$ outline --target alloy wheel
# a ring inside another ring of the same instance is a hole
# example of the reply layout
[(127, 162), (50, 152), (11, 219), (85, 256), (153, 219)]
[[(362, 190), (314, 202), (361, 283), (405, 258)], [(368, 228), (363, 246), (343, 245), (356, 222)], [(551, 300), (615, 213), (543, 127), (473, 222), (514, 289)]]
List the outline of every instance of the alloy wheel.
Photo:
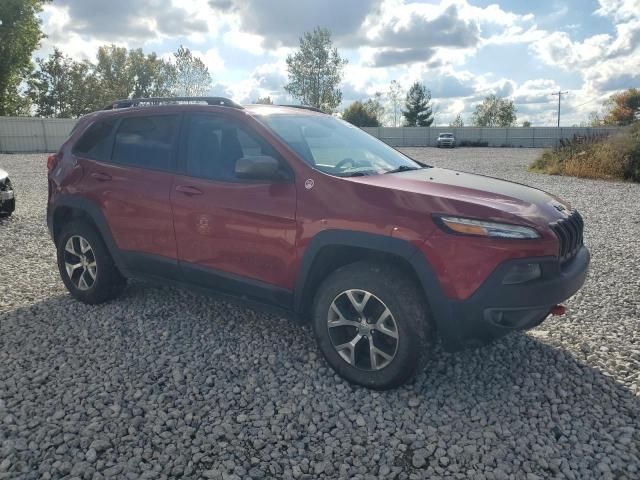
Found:
[(358, 289), (349, 289), (336, 296), (330, 306), (327, 318), (327, 325), (331, 341), (335, 350), (341, 358), (352, 366), (361, 370), (370, 371), (377, 371), (383, 369), (392, 362), (395, 357), (398, 347), (399, 334), (397, 324), (390, 310), (378, 297), (367, 291)]
[(97, 276), (97, 265), (95, 255), (93, 249), (89, 243), (84, 237), (77, 235), (73, 235), (67, 240), (64, 250), (64, 260), (65, 268), (69, 278), (75, 287), (83, 291), (90, 289), (95, 283)]

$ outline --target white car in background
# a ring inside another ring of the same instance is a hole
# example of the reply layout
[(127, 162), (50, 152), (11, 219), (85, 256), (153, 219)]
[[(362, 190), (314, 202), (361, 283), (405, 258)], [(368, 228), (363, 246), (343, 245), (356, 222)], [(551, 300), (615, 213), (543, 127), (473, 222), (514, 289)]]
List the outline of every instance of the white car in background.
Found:
[(454, 137), (453, 133), (442, 133), (438, 136), (437, 141), (437, 146), (438, 148), (445, 147), (454, 148), (456, 143), (455, 137)]

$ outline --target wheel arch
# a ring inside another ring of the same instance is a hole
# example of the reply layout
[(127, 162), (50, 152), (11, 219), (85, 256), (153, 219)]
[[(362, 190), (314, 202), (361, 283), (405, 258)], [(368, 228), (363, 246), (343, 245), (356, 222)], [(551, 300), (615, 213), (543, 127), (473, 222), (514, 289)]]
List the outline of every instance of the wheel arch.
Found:
[(382, 235), (341, 230), (326, 230), (316, 235), (310, 242), (304, 252), (294, 290), (294, 311), (301, 320), (307, 319), (316, 289), (327, 275), (344, 265), (367, 259), (392, 263), (414, 277), (423, 291), (430, 314), (436, 328), (440, 329), (441, 325), (449, 316), (450, 306), (443, 293), (434, 270), (425, 257), (416, 246), (405, 240)]
[(79, 220), (85, 221), (95, 228), (100, 235), (106, 246), (119, 271), (124, 274), (126, 270), (106, 220), (100, 208), (91, 200), (81, 197), (65, 195), (57, 198), (52, 210), (49, 218), (51, 234), (55, 244), (59, 234), (66, 223), (70, 221)]

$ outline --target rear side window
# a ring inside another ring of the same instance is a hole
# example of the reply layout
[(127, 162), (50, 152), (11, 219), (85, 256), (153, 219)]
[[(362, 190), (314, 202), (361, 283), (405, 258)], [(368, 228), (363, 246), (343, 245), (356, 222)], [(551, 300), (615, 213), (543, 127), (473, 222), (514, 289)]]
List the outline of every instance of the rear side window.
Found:
[(100, 161), (109, 161), (111, 154), (111, 149), (113, 142), (113, 132), (116, 122), (115, 118), (96, 122), (90, 126), (74, 146), (73, 151), (74, 154), (80, 156)]
[(178, 116), (173, 115), (128, 117), (123, 119), (116, 133), (112, 157), (113, 163), (143, 168), (173, 171), (173, 147), (178, 124)]

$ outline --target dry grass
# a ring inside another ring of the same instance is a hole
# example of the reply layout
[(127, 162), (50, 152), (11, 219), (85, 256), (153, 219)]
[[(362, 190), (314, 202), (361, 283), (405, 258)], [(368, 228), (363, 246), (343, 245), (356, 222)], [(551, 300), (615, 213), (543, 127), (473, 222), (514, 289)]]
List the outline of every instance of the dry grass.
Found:
[(565, 175), (585, 178), (617, 180), (628, 180), (640, 182), (640, 124), (636, 124), (626, 131), (610, 137), (600, 137), (576, 138), (562, 142), (560, 146), (552, 150), (546, 151), (529, 166), (529, 171), (558, 175)]

